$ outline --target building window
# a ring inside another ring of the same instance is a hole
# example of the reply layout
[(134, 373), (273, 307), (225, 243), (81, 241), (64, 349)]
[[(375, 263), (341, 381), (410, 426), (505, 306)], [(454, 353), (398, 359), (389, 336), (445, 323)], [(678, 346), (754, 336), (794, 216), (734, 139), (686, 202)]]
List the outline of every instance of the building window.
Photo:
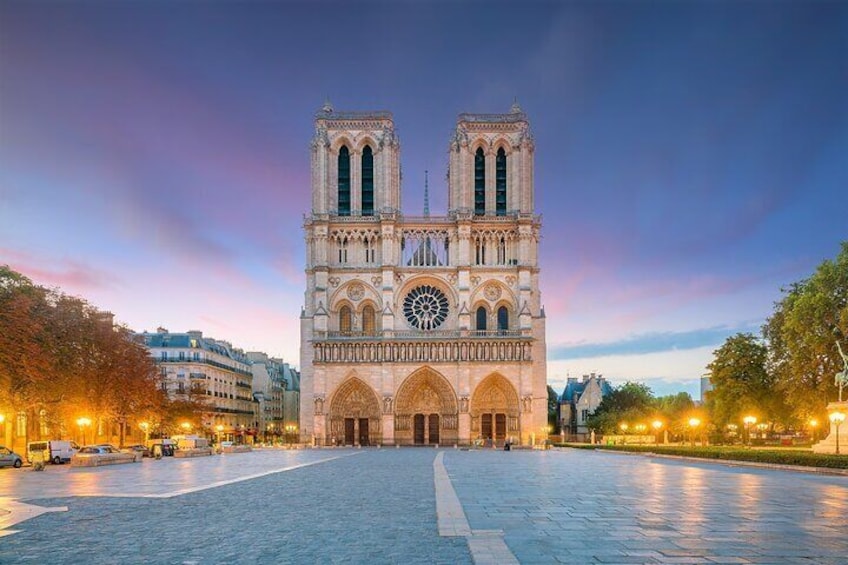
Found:
[(338, 159), (338, 215), (343, 216), (349, 216), (351, 203), (350, 180), (350, 156), (348, 148), (345, 145), (340, 148)]
[(581, 412), (581, 423), (585, 423), (588, 419), (589, 415), (589, 410), (587, 409), (582, 409)]
[(345, 333), (350, 333), (352, 324), (352, 320), (351, 311), (348, 306), (344, 306), (340, 309), (339, 320), (339, 326), (340, 332)]
[(509, 329), (509, 317), (508, 310), (505, 306), (501, 306), (497, 312), (497, 320), (498, 330), (501, 332), (505, 331)]
[(375, 240), (372, 238), (364, 238), (365, 259), (365, 263), (370, 264), (375, 263)]
[(200, 357), (199, 352), (194, 352), (193, 355), (193, 360), (195, 361), (199, 361)]
[(373, 216), (374, 212), (374, 177), (373, 156), (372, 149), (367, 144), (363, 150), (361, 160), (362, 188), (361, 193), (362, 199), (361, 203), (363, 216)]
[(373, 307), (367, 304), (362, 311), (362, 325), (363, 333), (367, 335), (375, 335), (375, 312)]
[(347, 238), (343, 238), (339, 243), (338, 254), (338, 260), (339, 264), (343, 264), (347, 263), (348, 259), (348, 242)]
[(502, 216), (506, 215), (507, 194), (507, 174), (506, 157), (504, 149), (500, 148), (497, 153), (496, 158), (496, 197), (495, 201), (496, 207), (496, 216)]
[(482, 148), (478, 148), (475, 154), (474, 167), (474, 211), (475, 215), (485, 215), (485, 156)]
[(485, 331), (487, 328), (487, 312), (485, 307), (479, 306), (476, 312), (476, 329), (479, 331)]
[(484, 265), (486, 262), (486, 249), (485, 242), (482, 237), (478, 237), (475, 241), (475, 264), (480, 265)]
[(181, 351), (180, 351), (178, 355), (178, 357), (180, 361), (184, 361), (185, 359), (185, 352)]

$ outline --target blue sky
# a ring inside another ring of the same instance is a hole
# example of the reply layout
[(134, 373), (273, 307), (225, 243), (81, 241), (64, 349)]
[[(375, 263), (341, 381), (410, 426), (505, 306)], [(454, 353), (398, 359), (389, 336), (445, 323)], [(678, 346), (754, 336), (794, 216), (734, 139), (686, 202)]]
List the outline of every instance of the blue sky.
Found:
[(638, 378), (662, 393), (695, 388), (713, 349), (735, 331), (757, 331), (783, 286), (804, 277), (848, 239), (848, 4), (833, 2), (357, 2), (0, 2), (0, 260), (42, 282), (82, 295), (136, 329), (196, 330), (297, 362), (298, 320), (304, 284), (301, 221), (309, 205), (309, 143), (314, 113), (328, 96), (336, 108), (392, 110), (401, 139), (404, 211), (421, 213), (424, 170), (429, 169), (432, 212), (445, 212), (448, 137), (459, 112), (506, 112), (515, 97), (530, 117), (536, 140), (536, 206), (543, 217), (542, 288), (548, 323), (549, 381), (558, 389), (565, 378), (596, 370), (618, 382)]

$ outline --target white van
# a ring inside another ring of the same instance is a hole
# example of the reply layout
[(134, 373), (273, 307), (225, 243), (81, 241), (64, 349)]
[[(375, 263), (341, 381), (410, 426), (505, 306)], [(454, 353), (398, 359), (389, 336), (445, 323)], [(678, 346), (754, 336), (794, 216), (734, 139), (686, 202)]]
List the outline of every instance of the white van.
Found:
[(51, 462), (54, 464), (59, 464), (70, 461), (72, 456), (80, 449), (79, 445), (72, 441), (64, 440), (49, 440), (43, 441), (29, 442), (27, 446), (27, 459), (32, 464), (37, 458), (44, 462)]

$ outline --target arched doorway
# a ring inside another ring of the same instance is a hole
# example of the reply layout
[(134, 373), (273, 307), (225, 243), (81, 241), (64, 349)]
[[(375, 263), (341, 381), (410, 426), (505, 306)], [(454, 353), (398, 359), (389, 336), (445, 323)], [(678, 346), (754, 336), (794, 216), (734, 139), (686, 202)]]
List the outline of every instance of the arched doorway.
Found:
[(327, 440), (328, 444), (345, 445), (378, 445), (381, 441), (381, 411), (378, 397), (368, 385), (357, 377), (351, 377), (342, 384), (333, 395), (330, 406), (329, 416), (330, 422)]
[(458, 437), (457, 420), (458, 413), (456, 396), (452, 387), (445, 377), (429, 367), (423, 367), (412, 374), (402, 383), (397, 392), (395, 406), (395, 443), (410, 445), (431, 445), (456, 442)]
[(506, 378), (494, 372), (477, 385), (472, 396), (470, 409), (471, 421), (471, 431), (474, 438), (503, 443), (507, 438), (520, 436), (519, 415), (519, 399), (514, 387)]

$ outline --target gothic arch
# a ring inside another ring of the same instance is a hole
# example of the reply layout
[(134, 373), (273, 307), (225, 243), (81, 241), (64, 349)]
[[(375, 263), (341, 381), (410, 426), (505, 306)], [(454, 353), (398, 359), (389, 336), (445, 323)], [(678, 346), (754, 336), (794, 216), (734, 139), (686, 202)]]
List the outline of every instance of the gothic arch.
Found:
[[(497, 307), (503, 305), (507, 305), (511, 312), (517, 311), (517, 304), (516, 295), (510, 287), (495, 279), (488, 279), (481, 282), (475, 287), (470, 296), (469, 301), (474, 304), (485, 303), (490, 311), (496, 311)], [(496, 288), (501, 292), (493, 299), (487, 296), (487, 287)]]
[(358, 154), (361, 154), (367, 144), (370, 147), (372, 151), (375, 156), (379, 151), (380, 146), (378, 142), (371, 134), (365, 134), (356, 140), (354, 147), (354, 151)]
[(395, 442), (402, 444), (415, 444), (416, 440), (414, 427), (416, 416), (430, 417), (435, 415), (440, 424), (436, 434), (439, 438), (439, 443), (455, 443), (458, 438), (458, 404), (454, 389), (445, 377), (430, 367), (425, 366), (415, 371), (402, 382), (395, 396)]
[[(352, 426), (356, 430), (362, 430), (363, 420), (367, 421), (367, 439), (369, 444), (377, 445), (381, 442), (382, 430), (382, 417), (380, 403), (377, 395), (372, 388), (353, 373), (335, 391), (330, 402), (329, 417), (329, 426), (326, 439), (331, 443), (334, 439), (337, 444), (351, 443), (349, 435), (346, 443), (346, 426)], [(363, 443), (359, 435), (355, 433), (353, 443)]]
[[(496, 440), (501, 441), (511, 436), (520, 436), (520, 410), (518, 394), (509, 380), (499, 373), (492, 373), (481, 381), (475, 388), (471, 398), (470, 408), (472, 437), (495, 437)], [(503, 430), (499, 429), (499, 421), (503, 417)]]
[(360, 311), (365, 302), (372, 302), (376, 310), (380, 312), (381, 306), (380, 296), (373, 285), (359, 279), (354, 279), (340, 285), (331, 295), (329, 301), (331, 311), (338, 311), (342, 304), (347, 304), (356, 312)]

